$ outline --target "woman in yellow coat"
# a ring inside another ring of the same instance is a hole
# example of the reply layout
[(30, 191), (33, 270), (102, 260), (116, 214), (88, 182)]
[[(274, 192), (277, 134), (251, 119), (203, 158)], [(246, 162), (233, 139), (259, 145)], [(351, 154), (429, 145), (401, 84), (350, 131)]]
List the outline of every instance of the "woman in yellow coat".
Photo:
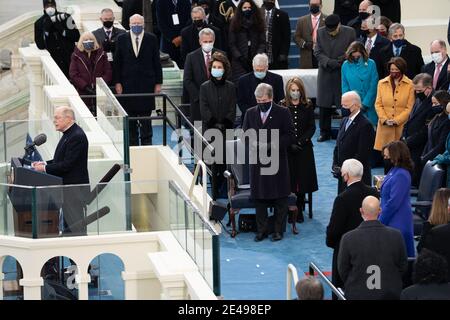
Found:
[(393, 141), (400, 140), (403, 131), (403, 127), (407, 120), (415, 102), (415, 93), (413, 83), (405, 74), (407, 66), (406, 61), (400, 57), (394, 57), (388, 63), (389, 76), (379, 81), (378, 86), (375, 107), (378, 117), (378, 121), (374, 149), (381, 151), (383, 146)]

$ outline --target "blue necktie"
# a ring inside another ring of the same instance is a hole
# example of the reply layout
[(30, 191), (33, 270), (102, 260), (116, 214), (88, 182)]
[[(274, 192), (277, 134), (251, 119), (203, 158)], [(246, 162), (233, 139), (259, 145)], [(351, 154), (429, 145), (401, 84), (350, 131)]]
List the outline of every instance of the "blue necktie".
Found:
[(400, 47), (396, 47), (395, 50), (395, 55), (396, 57), (400, 56)]
[(347, 131), (347, 130), (351, 124), (352, 122), (353, 121), (349, 118), (348, 117), (345, 127), (345, 131)]

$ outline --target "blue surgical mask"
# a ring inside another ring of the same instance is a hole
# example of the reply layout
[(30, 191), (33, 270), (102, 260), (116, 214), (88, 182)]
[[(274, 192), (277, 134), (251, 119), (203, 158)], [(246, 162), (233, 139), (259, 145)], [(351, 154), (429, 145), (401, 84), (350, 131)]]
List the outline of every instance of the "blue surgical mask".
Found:
[(133, 25), (132, 27), (131, 25), (131, 30), (134, 34), (138, 35), (141, 34), (143, 30), (143, 26), (141, 25)]
[(215, 78), (219, 78), (223, 77), (224, 73), (224, 69), (212, 68), (211, 71), (211, 75)]
[(259, 72), (255, 71), (254, 73), (255, 77), (261, 80), (265, 78), (266, 74), (266, 72)]
[(94, 50), (94, 41), (90, 40), (86, 40), (88, 41), (83, 41), (83, 46), (85, 50)]
[(398, 40), (394, 40), (393, 43), (395, 47), (401, 47), (405, 44), (405, 40), (403, 39), (396, 39)]

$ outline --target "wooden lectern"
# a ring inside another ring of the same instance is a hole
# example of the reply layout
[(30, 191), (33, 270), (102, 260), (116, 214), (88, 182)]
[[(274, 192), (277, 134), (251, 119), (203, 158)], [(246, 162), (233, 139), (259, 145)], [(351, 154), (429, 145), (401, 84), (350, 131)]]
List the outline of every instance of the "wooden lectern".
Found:
[[(12, 158), (11, 163), (10, 183), (13, 184), (9, 189), (8, 193), (13, 207), (13, 215), (15, 235), (20, 237), (35, 238), (55, 237), (59, 235), (59, 215), (63, 200), (62, 178), (44, 173), (36, 171), (23, 165), (23, 160), (19, 158)], [(35, 188), (26, 188), (31, 186), (35, 187), (54, 186), (60, 186), (62, 187)], [(37, 221), (33, 224), (33, 211), (35, 215)]]

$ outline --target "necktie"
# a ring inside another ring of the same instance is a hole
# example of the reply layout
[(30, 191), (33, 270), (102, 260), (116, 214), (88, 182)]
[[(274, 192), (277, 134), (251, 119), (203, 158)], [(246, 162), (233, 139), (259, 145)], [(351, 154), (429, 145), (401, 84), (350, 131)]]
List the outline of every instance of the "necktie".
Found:
[(372, 48), (372, 39), (368, 38), (370, 39), (367, 39), (366, 48), (367, 54), (370, 55), (370, 52)]
[(395, 50), (395, 55), (396, 57), (400, 56), (400, 47), (396, 47)]
[(210, 60), (210, 55), (208, 52), (206, 55), (205, 64), (207, 77), (209, 80), (210, 76), (209, 68)]
[(264, 113), (263, 113), (261, 118), (263, 125), (265, 123), (268, 115), (268, 112)]
[(109, 30), (107, 31), (106, 32), (106, 36), (109, 41), (111, 36), (111, 31)]
[(313, 26), (313, 30), (312, 37), (313, 43), (316, 43), (317, 37), (318, 21), (318, 16), (316, 17), (317, 16), (312, 16)]
[(442, 66), (442, 64), (437, 64), (435, 68), (435, 71), (433, 79), (433, 88), (436, 89), (437, 85), (437, 84), (441, 70)]
[(138, 55), (139, 49), (139, 37), (136, 37), (136, 57)]
[(352, 122), (353, 121), (349, 118), (348, 117), (345, 127), (345, 131), (347, 131), (347, 130), (351, 124)]

